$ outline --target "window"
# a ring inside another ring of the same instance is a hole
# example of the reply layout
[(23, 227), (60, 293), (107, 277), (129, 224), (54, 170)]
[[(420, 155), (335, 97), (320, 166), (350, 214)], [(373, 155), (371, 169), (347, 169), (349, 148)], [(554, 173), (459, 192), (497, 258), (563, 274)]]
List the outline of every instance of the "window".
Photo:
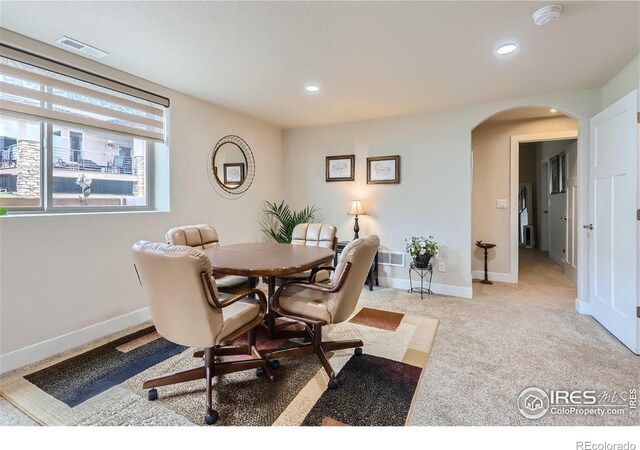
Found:
[(14, 118), (1, 115), (0, 120), (0, 206), (10, 209), (20, 208), (41, 209), (43, 204), (42, 197), (42, 138), (43, 134), (42, 121)]
[(49, 61), (0, 45), (0, 206), (17, 211), (57, 211), (133, 209), (149, 209), (152, 205), (152, 184), (149, 176), (155, 143), (164, 141), (166, 99)]
[[(0, 206), (15, 210), (53, 210), (59, 208), (101, 208), (110, 209), (126, 207), (145, 208), (150, 205), (148, 191), (149, 181), (148, 177), (149, 149), (154, 143), (145, 139), (68, 124), (41, 121), (9, 115), (3, 113), (0, 120)], [(43, 169), (45, 160), (51, 160), (50, 170)]]

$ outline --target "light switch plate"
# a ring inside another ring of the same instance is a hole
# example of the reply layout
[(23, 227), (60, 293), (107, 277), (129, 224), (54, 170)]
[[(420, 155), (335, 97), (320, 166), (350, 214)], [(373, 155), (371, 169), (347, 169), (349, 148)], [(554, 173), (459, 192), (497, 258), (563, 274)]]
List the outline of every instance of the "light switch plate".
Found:
[(497, 199), (496, 202), (496, 208), (499, 209), (507, 209), (508, 202), (507, 199)]
[(439, 263), (438, 261), (438, 268), (439, 272), (446, 272), (446, 266), (444, 261), (440, 261)]

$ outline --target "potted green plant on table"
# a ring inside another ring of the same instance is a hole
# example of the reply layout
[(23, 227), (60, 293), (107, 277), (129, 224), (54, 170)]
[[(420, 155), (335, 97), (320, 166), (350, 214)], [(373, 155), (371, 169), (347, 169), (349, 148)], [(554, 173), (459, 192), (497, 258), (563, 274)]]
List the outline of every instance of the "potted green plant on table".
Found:
[(0, 207), (0, 216), (4, 215), (8, 215), (6, 214), (8, 213), (6, 208), (2, 207)]
[(311, 222), (315, 217), (316, 213), (319, 209), (314, 206), (308, 206), (299, 211), (292, 210), (289, 205), (284, 204), (284, 201), (280, 203), (265, 201), (265, 208), (264, 210), (265, 216), (262, 221), (262, 231), (272, 240), (279, 243), (291, 243), (293, 230), (298, 224)]
[(413, 236), (409, 239), (405, 239), (406, 243), (406, 251), (413, 257), (414, 263), (417, 268), (427, 268), (431, 258), (437, 255), (439, 244), (434, 239), (432, 235), (427, 238)]

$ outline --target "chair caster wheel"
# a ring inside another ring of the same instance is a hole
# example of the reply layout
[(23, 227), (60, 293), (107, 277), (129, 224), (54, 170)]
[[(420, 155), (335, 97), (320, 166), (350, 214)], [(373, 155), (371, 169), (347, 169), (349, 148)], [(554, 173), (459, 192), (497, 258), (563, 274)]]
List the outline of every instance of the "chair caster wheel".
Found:
[(219, 413), (217, 411), (213, 410), (212, 409), (211, 413), (205, 416), (205, 421), (207, 425), (211, 425), (215, 424), (219, 417)]
[(270, 367), (271, 368), (275, 370), (280, 368), (280, 364), (279, 360), (272, 360), (268, 362)]
[(264, 368), (260, 367), (259, 366), (256, 370), (256, 375), (257, 377), (261, 377), (264, 376), (265, 372)]
[(153, 401), (157, 399), (158, 397), (157, 390), (154, 388), (148, 391), (148, 399), (149, 401)]
[(355, 347), (354, 354), (358, 356), (359, 356), (363, 354), (363, 349), (359, 347), (357, 347), (356, 349)]
[(328, 383), (328, 387), (330, 390), (334, 390), (338, 388), (338, 384), (336, 380), (330, 380)]

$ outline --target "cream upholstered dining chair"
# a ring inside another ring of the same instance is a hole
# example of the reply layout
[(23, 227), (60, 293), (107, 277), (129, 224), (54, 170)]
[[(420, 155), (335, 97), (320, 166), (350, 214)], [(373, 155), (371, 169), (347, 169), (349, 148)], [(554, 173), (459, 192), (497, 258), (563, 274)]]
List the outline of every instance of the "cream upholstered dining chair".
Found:
[[(291, 244), (296, 245), (302, 245), (332, 249), (335, 252), (337, 246), (336, 227), (330, 224), (316, 223), (303, 223), (295, 226), (292, 232), (292, 239)], [(310, 271), (300, 273), (278, 278), (276, 284), (282, 284), (283, 282), (295, 280), (308, 280), (312, 272)], [(316, 274), (316, 282), (321, 282), (329, 279), (328, 273), (323, 271)]]
[[(139, 241), (133, 245), (134, 266), (148, 301), (153, 321), (158, 333), (166, 339), (180, 345), (206, 349), (193, 356), (204, 355), (204, 366), (148, 380), (143, 383), (143, 389), (151, 388), (148, 394), (149, 400), (157, 399), (157, 387), (205, 378), (206, 391), (206, 411), (205, 422), (210, 425), (216, 422), (220, 414), (212, 406), (212, 376), (256, 368), (258, 375), (267, 374), (269, 380), (273, 379), (265, 360), (255, 348), (255, 328), (263, 319), (267, 306), (265, 295), (258, 289), (247, 289), (232, 296), (223, 297), (219, 295), (209, 259), (200, 251), (189, 247)], [(241, 361), (223, 362), (215, 361), (215, 357), (235, 354), (246, 354), (249, 358)], [(247, 346), (223, 347), (226, 343), (245, 333), (248, 335)]]
[[(315, 353), (329, 376), (328, 388), (334, 389), (338, 386), (335, 374), (324, 352), (344, 349), (355, 348), (355, 355), (362, 355), (362, 340), (351, 340), (322, 342), (322, 329), (324, 325), (340, 323), (348, 319), (355, 309), (372, 262), (379, 246), (379, 239), (375, 234), (366, 238), (362, 238), (351, 241), (342, 252), (336, 268), (328, 267), (321, 267), (314, 270), (309, 281), (294, 281), (283, 284), (274, 294), (273, 309), (283, 316), (304, 322), (312, 329), (311, 342), (291, 348), (274, 351), (267, 355), (267, 359), (274, 360), (281, 357), (297, 356)], [(333, 272), (327, 285), (314, 282), (315, 274), (320, 271)]]
[[(180, 245), (203, 249), (220, 246), (217, 232), (213, 226), (205, 224), (199, 224), (197, 225), (190, 225), (171, 228), (166, 234), (165, 237), (167, 243), (173, 245)], [(233, 275), (214, 274), (216, 278), (217, 286), (220, 291), (228, 293), (233, 293), (245, 288), (249, 287), (249, 280), (245, 277)]]

